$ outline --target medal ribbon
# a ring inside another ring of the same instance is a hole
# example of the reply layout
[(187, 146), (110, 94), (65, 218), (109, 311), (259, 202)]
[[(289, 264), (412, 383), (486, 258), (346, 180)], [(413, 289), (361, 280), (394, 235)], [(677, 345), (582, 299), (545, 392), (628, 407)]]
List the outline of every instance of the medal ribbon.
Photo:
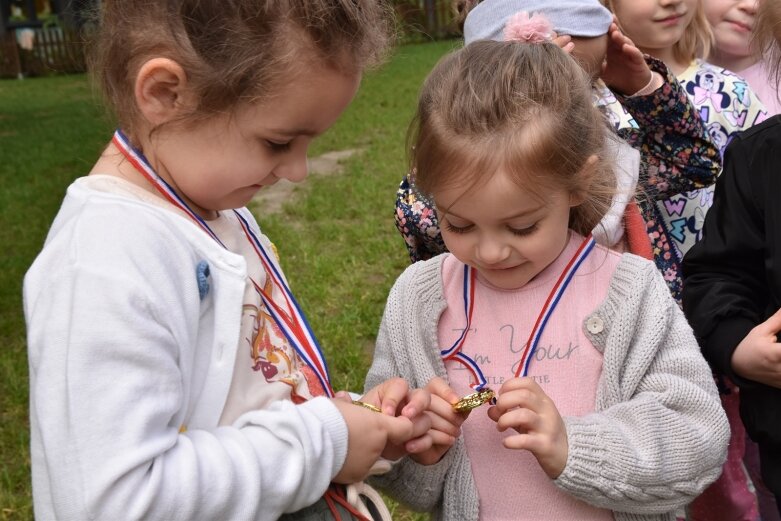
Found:
[(441, 351), (440, 353), (444, 361), (451, 360), (461, 363), (465, 368), (471, 372), (473, 379), (473, 383), (469, 385), (477, 392), (484, 388), (487, 382), (478, 364), (470, 357), (461, 351), (471, 325), (474, 306), (474, 296), (476, 277), (476, 271), (472, 270), (468, 265), (464, 265), (463, 289), (464, 311), (466, 320), (466, 324), (464, 329), (459, 337), (450, 348)]
[[(545, 327), (577, 270), (593, 249), (596, 243), (590, 233), (580, 245), (568, 263), (548, 296), (525, 346), (515, 377), (527, 376), (530, 364)], [(441, 351), (442, 360), (454, 360), (469, 368), (475, 382), (470, 386), (477, 391), (481, 390), (487, 383), (485, 378), (477, 363), (461, 351), (471, 324), (474, 305), (474, 297), (476, 276), (477, 272), (470, 265), (464, 265), (464, 274), (463, 293), (466, 322), (465, 328), (461, 335), (451, 347)]]
[[(281, 270), (251, 228), (248, 222), (237, 210), (233, 210), (246, 236), (259, 258), (267, 275), (283, 296), (287, 310), (283, 309), (257, 282), (250, 277), (252, 283), (270, 314), (282, 332), (304, 362), (312, 368), (329, 398), (335, 396), (331, 386), (328, 368), (321, 348), (299, 305), (281, 274)], [(186, 214), (200, 227), (225, 249), (225, 246), (202, 218), (190, 209), (186, 203), (165, 180), (158, 175), (141, 152), (135, 148), (121, 130), (116, 130), (112, 140), (125, 157), (160, 193), (163, 197)]]
[(538, 345), (544, 329), (549, 319), (562, 297), (577, 270), (595, 246), (595, 241), (590, 233), (581, 244), (563, 271), (550, 293), (543, 307), (527, 342), (518, 367), (515, 373), (515, 377), (522, 376), (527, 376), (530, 364)]

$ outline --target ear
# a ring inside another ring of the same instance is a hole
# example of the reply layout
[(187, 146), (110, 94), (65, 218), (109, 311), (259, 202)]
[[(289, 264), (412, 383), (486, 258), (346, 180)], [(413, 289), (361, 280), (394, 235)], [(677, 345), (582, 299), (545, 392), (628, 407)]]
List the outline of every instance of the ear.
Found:
[(584, 165), (576, 175), (577, 183), (577, 188), (570, 195), (570, 207), (578, 206), (584, 202), (588, 195), (589, 189), (593, 180), (599, 160), (598, 156), (592, 154), (586, 161)]
[(176, 62), (167, 58), (153, 58), (142, 65), (136, 77), (134, 93), (137, 106), (144, 118), (154, 127), (173, 119), (182, 109), (185, 103), (187, 83), (187, 77), (182, 67)]

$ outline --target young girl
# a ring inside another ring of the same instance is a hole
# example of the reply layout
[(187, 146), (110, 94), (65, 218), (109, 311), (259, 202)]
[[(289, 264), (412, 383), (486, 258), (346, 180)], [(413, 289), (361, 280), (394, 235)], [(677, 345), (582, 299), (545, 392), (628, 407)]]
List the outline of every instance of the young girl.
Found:
[[(643, 220), (654, 220), (656, 211), (653, 201), (712, 184), (721, 169), (719, 153), (708, 137), (707, 131), (686, 92), (662, 61), (642, 54), (612, 23), (612, 14), (597, 0), (572, 0), (554, 3), (535, 0), (485, 0), (464, 5), (464, 35), (466, 44), (482, 39), (503, 40), (505, 27), (510, 17), (521, 11), (547, 16), (558, 33), (566, 35), (573, 54), (594, 79), (594, 102), (604, 110), (619, 136), (640, 152), (639, 166), (635, 165), (634, 184), (623, 183), (619, 200), (627, 201), (636, 183), (648, 199), (640, 199)], [(439, 232), (437, 217), (428, 198), (420, 192), (414, 184), (404, 179), (397, 195), (397, 225), (405, 239), (413, 262), (445, 251)], [(624, 235), (629, 238), (639, 237), (633, 244), (641, 243), (651, 256), (650, 242), (642, 219), (638, 219), (639, 233)], [(657, 263), (667, 268), (670, 246), (656, 249)], [(677, 298), (680, 289), (679, 278), (667, 278), (671, 290)], [(620, 172), (628, 170), (627, 161), (620, 157), (615, 163)], [(600, 241), (601, 245), (624, 246), (615, 240)], [(629, 243), (629, 251), (641, 253)], [(608, 237), (624, 238), (615, 233)]]
[[(713, 140), (722, 152), (732, 136), (767, 118), (767, 112), (744, 79), (731, 72), (696, 57), (708, 55), (712, 34), (704, 12), (702, 0), (608, 0), (621, 27), (641, 50), (663, 60), (677, 75), (691, 97), (708, 129)], [(668, 247), (667, 258), (656, 256), (666, 278), (676, 281), (680, 288), (682, 277), (680, 266), (683, 256), (701, 237), (704, 218), (713, 201), (714, 184), (703, 189), (681, 192), (654, 204), (655, 218), (648, 220), (648, 231), (658, 251)], [(746, 438), (737, 416), (738, 392), (730, 382), (723, 380), (724, 405), (732, 422), (733, 430), (729, 461), (720, 480), (691, 509), (694, 519), (756, 519), (755, 497), (748, 486), (741, 462)]]
[[(722, 153), (729, 140), (734, 134), (766, 119), (767, 115), (765, 108), (744, 80), (732, 72), (697, 58), (708, 55), (712, 34), (703, 10), (702, 0), (607, 0), (607, 4), (614, 12), (623, 31), (644, 52), (663, 60), (676, 75), (690, 96), (708, 130), (712, 140)], [(668, 277), (680, 279), (679, 269), (682, 257), (699, 238), (703, 220), (712, 201), (713, 185), (704, 189), (681, 193), (656, 203), (659, 219), (649, 222), (649, 234), (659, 239), (658, 248), (669, 247), (671, 256), (668, 267), (661, 266)]]
[(760, 0), (704, 0), (705, 14), (712, 28), (714, 36), (714, 46), (708, 59), (713, 64), (735, 72), (744, 78), (751, 88), (761, 100), (771, 115), (781, 113), (781, 105), (777, 91), (777, 84), (771, 77), (767, 61), (752, 42), (753, 27), (758, 23), (757, 10)]
[(362, 480), (381, 454), (395, 459), (428, 439), (427, 392), (410, 393), (405, 382), (397, 379), (378, 384), (356, 404), (333, 395), (324, 358), (288, 286), (273, 247), (244, 206), (258, 190), (283, 178), (298, 182), (306, 176), (306, 150), (311, 140), (331, 126), (354, 96), (364, 67), (378, 58), (386, 48), (388, 22), (380, 3), (331, 0), (265, 2), (256, 0), (155, 2), (127, 0), (104, 2), (94, 67), (120, 126), (89, 174), (71, 185), (43, 249), (26, 275), (23, 294), (29, 346), (33, 499), (37, 519), (273, 519), (299, 510), (291, 519), (366, 518), (362, 503), (348, 504), (342, 485)]
[(741, 418), (751, 438), (758, 443), (764, 484), (775, 494), (777, 506), (781, 504), (781, 364), (777, 340), (781, 330), (779, 261), (778, 238), (781, 219), (775, 199), (778, 192), (777, 166), (781, 158), (781, 119), (775, 117), (740, 136), (728, 147), (724, 174), (719, 178), (713, 207), (705, 222), (703, 240), (692, 248), (684, 261), (685, 274), (684, 309), (699, 339), (706, 357), (717, 372), (729, 376), (740, 388), (740, 406)]
[[(767, 510), (772, 507), (781, 515), (781, 360), (778, 347), (781, 286), (778, 241), (781, 219), (775, 199), (779, 190), (777, 168), (781, 155), (781, 118), (774, 117), (737, 137), (726, 150), (724, 172), (717, 183), (713, 206), (705, 221), (702, 240), (691, 249), (684, 260), (685, 285), (683, 308), (697, 336), (706, 358), (718, 374), (729, 376), (740, 388), (740, 417), (749, 435), (759, 446), (762, 482), (775, 496), (775, 505), (760, 503), (763, 519), (774, 519)], [(781, 4), (767, 0), (761, 3), (756, 38), (768, 60), (771, 77), (778, 79), (776, 73), (781, 65)]]
[[(667, 519), (717, 477), (723, 463), (729, 431), (709, 369), (680, 310), (651, 261), (595, 246), (589, 234), (609, 206), (616, 186), (606, 141), (604, 119), (591, 102), (590, 82), (576, 62), (554, 44), (478, 41), (445, 57), (434, 69), (422, 88), (415, 125), (413, 163), (421, 189), (432, 195), (440, 219), (443, 239), (451, 253), (411, 265), (397, 281), (389, 297), (366, 386), (399, 376), (432, 390), (431, 413), (434, 444), (430, 450), (404, 459), (376, 481), (391, 494), (416, 509), (435, 511), (438, 519), (590, 520)], [(457, 398), (489, 386), (499, 393), (495, 407), (473, 410), (453, 448), (447, 430), (464, 419), (452, 407)]]

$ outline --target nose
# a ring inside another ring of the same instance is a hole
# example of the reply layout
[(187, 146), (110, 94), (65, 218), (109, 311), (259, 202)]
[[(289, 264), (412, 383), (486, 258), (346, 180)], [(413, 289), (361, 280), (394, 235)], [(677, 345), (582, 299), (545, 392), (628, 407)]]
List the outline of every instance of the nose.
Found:
[(476, 259), (482, 264), (486, 266), (498, 265), (505, 261), (509, 257), (510, 251), (510, 247), (496, 234), (483, 233), (480, 237), (476, 246)]
[(739, 4), (739, 8), (745, 12), (751, 15), (755, 15), (757, 11), (759, 2), (758, 0), (744, 0)]
[(295, 183), (303, 181), (307, 177), (308, 171), (306, 149), (301, 150), (292, 150), (283, 157), (273, 172), (275, 176), (281, 179), (286, 179)]
[(681, 0), (660, 0), (660, 5), (664, 7), (673, 6), (675, 6), (681, 3)]

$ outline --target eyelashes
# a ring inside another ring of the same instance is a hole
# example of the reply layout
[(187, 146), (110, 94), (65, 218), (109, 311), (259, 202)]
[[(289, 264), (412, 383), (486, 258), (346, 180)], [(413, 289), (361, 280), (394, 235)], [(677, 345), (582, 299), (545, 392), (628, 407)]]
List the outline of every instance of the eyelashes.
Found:
[(508, 228), (513, 235), (520, 236), (525, 236), (530, 235), (536, 231), (538, 227), (537, 222), (531, 226), (523, 229)]
[(268, 147), (274, 152), (285, 152), (290, 150), (290, 142), (282, 143), (271, 141), (266, 139), (265, 141)]
[(457, 227), (453, 225), (448, 221), (445, 222), (445, 227), (449, 232), (457, 234), (463, 234), (467, 233), (475, 227), (472, 225), (461, 227)]
[[(455, 226), (448, 221), (445, 221), (445, 229), (449, 232), (456, 234), (464, 234), (468, 233), (474, 229), (474, 225), (470, 225), (459, 227)], [(526, 228), (520, 229), (510, 227), (506, 227), (513, 235), (522, 237), (530, 235), (538, 229), (538, 224), (536, 223)]]

